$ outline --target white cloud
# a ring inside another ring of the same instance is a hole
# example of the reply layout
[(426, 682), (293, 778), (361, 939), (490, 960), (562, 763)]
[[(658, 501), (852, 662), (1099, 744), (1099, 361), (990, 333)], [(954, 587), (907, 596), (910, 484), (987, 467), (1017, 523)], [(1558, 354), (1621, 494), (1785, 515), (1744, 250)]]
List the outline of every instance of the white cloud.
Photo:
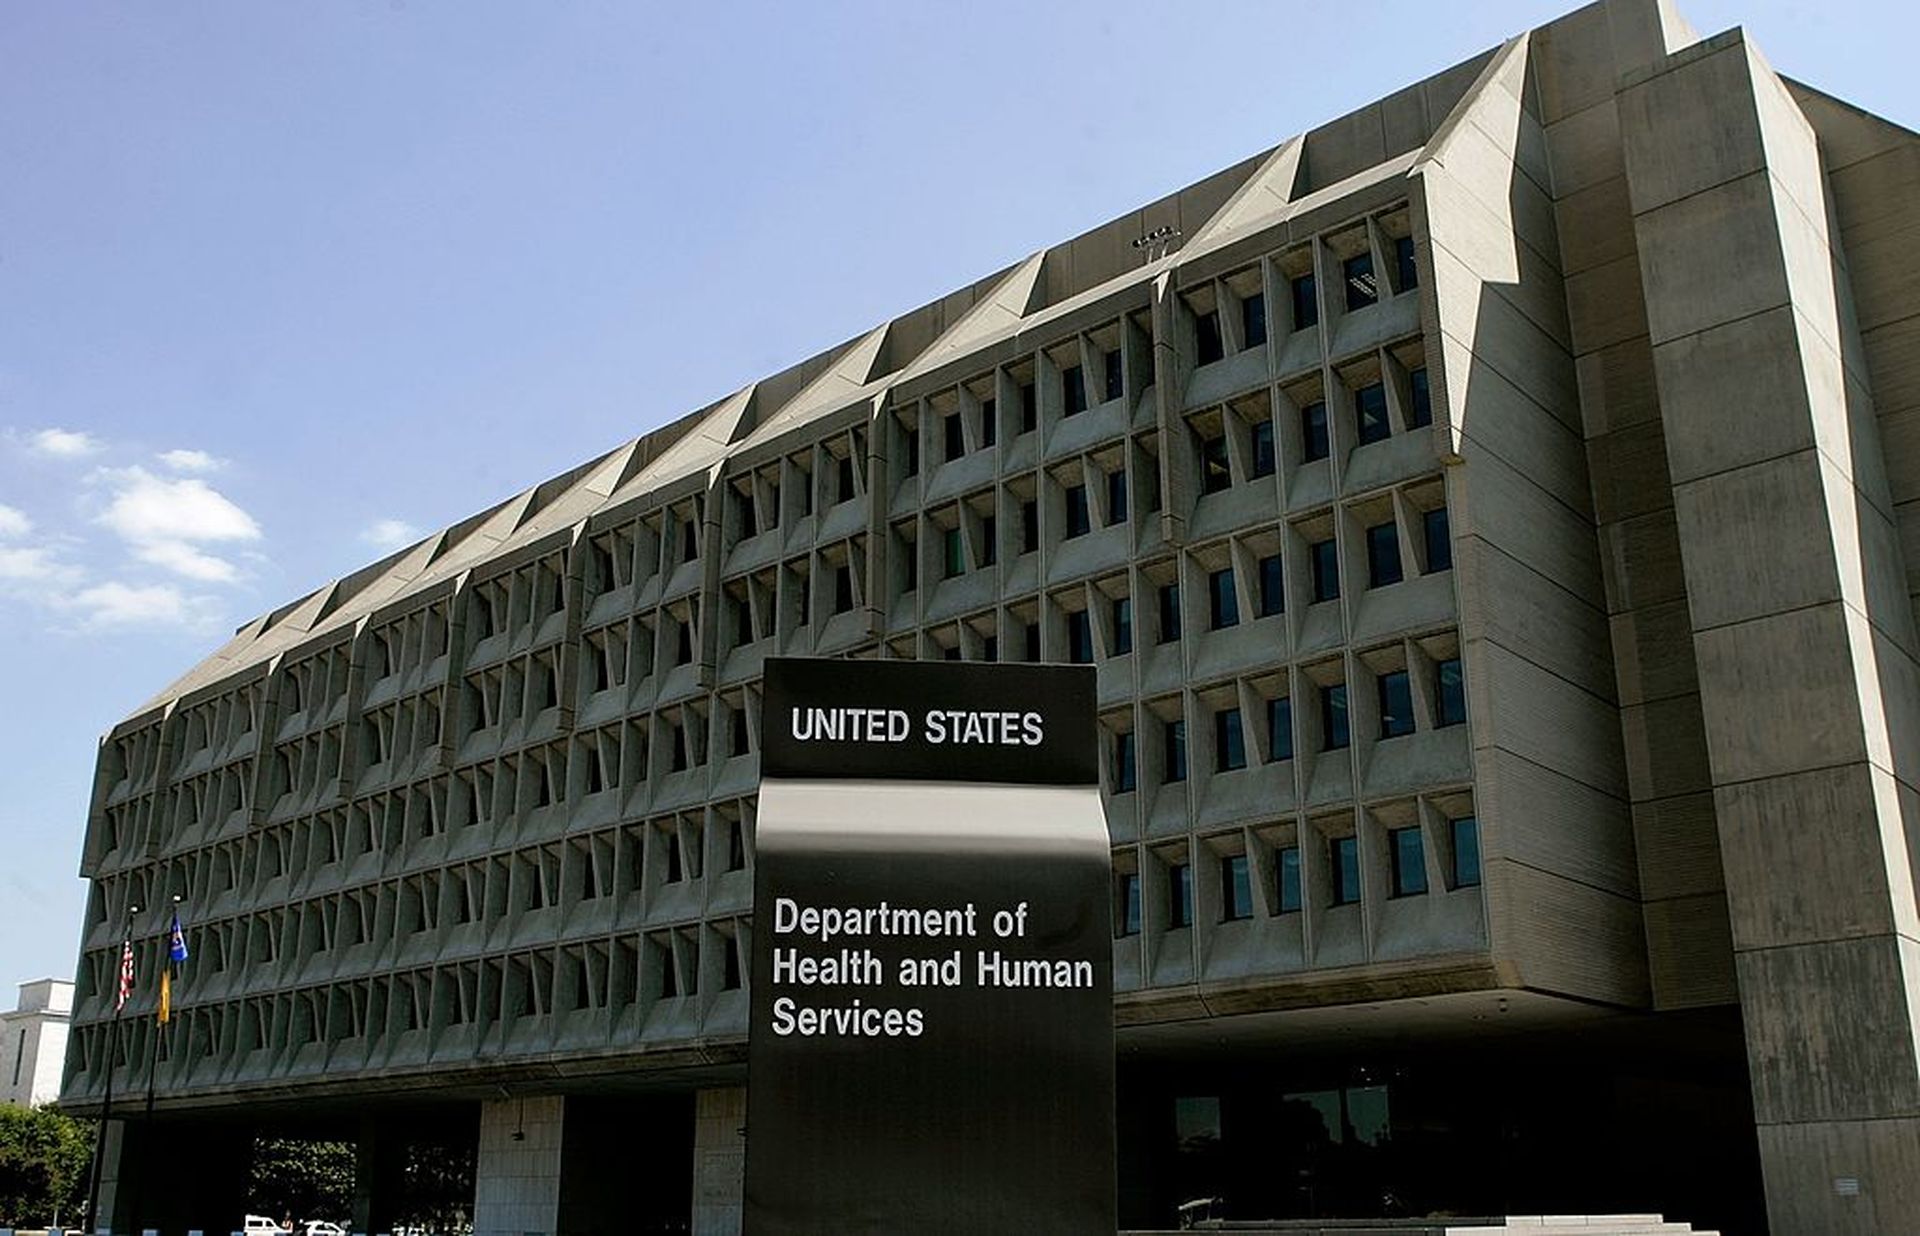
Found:
[(137, 586), (115, 581), (107, 581), (81, 590), (64, 599), (62, 605), (78, 612), (86, 625), (95, 627), (162, 626), (203, 627), (217, 619), (220, 606), (213, 598), (186, 594), (171, 584)]
[(213, 472), (224, 466), (224, 462), (205, 451), (194, 449), (172, 449), (160, 453), (156, 458), (166, 467), (179, 472)]
[(230, 582), (237, 578), (238, 572), (233, 563), (217, 556), (205, 553), (182, 541), (158, 541), (134, 546), (133, 553), (141, 561), (167, 569), (188, 578), (210, 582)]
[(84, 431), (71, 431), (59, 428), (47, 428), (33, 433), (29, 438), (30, 447), (39, 453), (60, 458), (76, 458), (89, 455), (101, 449), (102, 444)]
[(360, 540), (381, 549), (398, 549), (417, 542), (424, 535), (418, 528), (402, 520), (394, 519), (381, 519), (361, 531)]
[(13, 536), (24, 535), (32, 529), (33, 523), (26, 514), (15, 508), (0, 503), (0, 536)]
[(203, 550), (202, 545), (253, 542), (262, 538), (258, 524), (248, 513), (198, 477), (164, 478), (137, 466), (100, 472), (113, 488), (113, 496), (97, 521), (121, 536), (138, 559), (196, 580), (227, 583), (239, 574), (231, 562)]
[(45, 547), (14, 547), (0, 546), (0, 582), (52, 585), (75, 582), (81, 576), (77, 568), (61, 562)]

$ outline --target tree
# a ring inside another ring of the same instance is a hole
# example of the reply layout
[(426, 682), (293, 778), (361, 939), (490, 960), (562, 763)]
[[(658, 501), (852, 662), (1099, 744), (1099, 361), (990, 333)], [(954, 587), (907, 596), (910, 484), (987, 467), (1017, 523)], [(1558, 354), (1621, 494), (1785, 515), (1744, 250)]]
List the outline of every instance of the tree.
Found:
[(35, 1109), (0, 1104), (0, 1226), (24, 1227), (50, 1225), (56, 1215), (63, 1221), (76, 1219), (84, 1202), (93, 1137), (92, 1123), (71, 1119), (49, 1104)]
[(352, 1211), (357, 1153), (352, 1142), (260, 1137), (255, 1141), (250, 1169), (248, 1203), (249, 1211), (277, 1218), (345, 1220)]

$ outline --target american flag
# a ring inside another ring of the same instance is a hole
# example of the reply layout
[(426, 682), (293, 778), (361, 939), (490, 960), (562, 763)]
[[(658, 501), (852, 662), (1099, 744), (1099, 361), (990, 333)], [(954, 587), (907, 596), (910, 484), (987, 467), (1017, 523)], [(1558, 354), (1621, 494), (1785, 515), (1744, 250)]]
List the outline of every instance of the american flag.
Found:
[(117, 1014), (131, 997), (135, 977), (134, 968), (134, 956), (130, 936), (123, 941), (120, 969), (115, 1008)]

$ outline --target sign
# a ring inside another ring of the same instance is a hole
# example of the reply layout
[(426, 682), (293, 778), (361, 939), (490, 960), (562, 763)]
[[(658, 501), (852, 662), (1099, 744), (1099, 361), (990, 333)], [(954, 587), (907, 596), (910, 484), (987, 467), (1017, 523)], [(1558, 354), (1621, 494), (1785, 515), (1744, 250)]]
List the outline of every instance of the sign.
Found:
[(766, 667), (756, 852), (744, 1225), (746, 1236), (867, 1234), (1111, 1236), (1116, 1229), (1110, 848), (1097, 782), (1094, 672), (1090, 667), (774, 659)]

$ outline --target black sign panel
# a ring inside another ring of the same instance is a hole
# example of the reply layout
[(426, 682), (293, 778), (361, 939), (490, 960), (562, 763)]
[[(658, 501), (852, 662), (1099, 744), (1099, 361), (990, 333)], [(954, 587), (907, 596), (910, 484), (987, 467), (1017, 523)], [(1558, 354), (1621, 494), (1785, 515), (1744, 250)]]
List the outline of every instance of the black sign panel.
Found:
[[(862, 662), (773, 662), (768, 665), (764, 778), (757, 821), (745, 1211), (746, 1236), (871, 1234), (1109, 1236), (1116, 1230), (1109, 839), (1092, 770), (1094, 695), (1091, 669)], [(917, 729), (930, 711), (1017, 714), (994, 732), (1002, 738), (1023, 734), (1025, 713), (1040, 717), (1040, 742), (961, 743), (955, 768), (938, 762), (939, 740), (899, 738), (898, 711)], [(872, 742), (845, 728), (825, 741), (789, 733), (777, 762), (775, 729), (792, 725), (791, 707), (875, 709)], [(1005, 747), (1007, 780), (993, 782), (991, 758), (977, 747)], [(909, 776), (896, 779), (870, 750), (895, 752)], [(835, 771), (841, 754), (861, 771)]]
[(1089, 666), (995, 665), (934, 662), (809, 660), (784, 658), (767, 661), (761, 759), (762, 777), (820, 777), (983, 781), (1010, 784), (1094, 785), (1098, 779), (1094, 672)]

